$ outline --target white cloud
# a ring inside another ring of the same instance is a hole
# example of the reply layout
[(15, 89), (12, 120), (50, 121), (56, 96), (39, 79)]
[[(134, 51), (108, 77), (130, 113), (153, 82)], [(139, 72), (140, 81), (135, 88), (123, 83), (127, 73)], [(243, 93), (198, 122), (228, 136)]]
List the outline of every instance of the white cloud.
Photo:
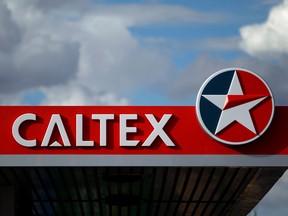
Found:
[(84, 34), (76, 34), (75, 37), (78, 37), (81, 42), (81, 55), (80, 59), (79, 72), (77, 76), (79, 82), (83, 85), (88, 85), (91, 89), (100, 90), (116, 91), (118, 92), (129, 91), (135, 87), (149, 86), (161, 83), (165, 79), (165, 75), (171, 73), (172, 66), (168, 55), (155, 49), (142, 48), (136, 38), (132, 36), (125, 25), (121, 21), (113, 17), (106, 17), (90, 15), (79, 22), (80, 29), (79, 32), (87, 32)]
[[(18, 10), (14, 11), (7, 7), (5, 3), (0, 2), (0, 9), (1, 13), (0, 25), (1, 29), (0, 34), (0, 62), (1, 66), (0, 71), (0, 87), (1, 95), (6, 94), (19, 92), (22, 90), (38, 87), (44, 85), (48, 86), (66, 82), (75, 76), (77, 70), (79, 54), (78, 51), (78, 45), (76, 42), (58, 39), (53, 37), (53, 32), (46, 34), (42, 31), (41, 33), (42, 26), (47, 26), (39, 14), (32, 15), (32, 11), (26, 11), (26, 15), (32, 18), (34, 25), (30, 25), (29, 22), (24, 23), (16, 21), (23, 15), (25, 10), (21, 10), (18, 15)], [(36, 26), (36, 19), (39, 23)], [(25, 20), (24, 16), (22, 21)]]
[(114, 93), (104, 92), (99, 92), (97, 93), (88, 88), (76, 84), (72, 82), (67, 85), (63, 86), (55, 86), (48, 88), (42, 88), (41, 91), (45, 94), (46, 98), (41, 102), (41, 105), (128, 105), (128, 100), (124, 98), (118, 98)]
[(288, 54), (288, 24), (287, 26), (288, 20), (288, 0), (284, 0), (282, 3), (272, 8), (267, 19), (264, 23), (260, 24), (256, 24), (245, 26), (240, 29), (240, 33), (242, 38), (241, 47), (248, 53), (253, 56), (256, 56), (261, 58), (264, 57), (269, 56), (270, 58), (276, 55), (276, 58), (280, 54)]
[(256, 69), (264, 72), (264, 77), (272, 87), (275, 95), (278, 100), (278, 104), (288, 104), (288, 100), (287, 96), (288, 90), (287, 84), (288, 80), (287, 68), (288, 64), (288, 0), (283, 0), (281, 3), (271, 8), (267, 20), (261, 24), (254, 24), (245, 26), (240, 29), (241, 39), (240, 45), (244, 51), (248, 53), (251, 57), (252, 56), (265, 61), (260, 61), (253, 58), (249, 59), (247, 58), (244, 62), (248, 65)]
[[(159, 24), (170, 25), (188, 23), (213, 23), (223, 19), (223, 14), (204, 13), (195, 11), (181, 6), (161, 4), (112, 4), (94, 3), (87, 1), (72, 0), (54, 1), (28, 0), (23, 1), (13, 0), (2, 0), (0, 6), (1, 15), (0, 27), (8, 29), (5, 34), (0, 35), (0, 40), (5, 42), (0, 49), (0, 86), (2, 102), (9, 103), (6, 96), (10, 94), (12, 98), (22, 98), (11, 95), (26, 95), (23, 92), (41, 88), (46, 96), (43, 103), (48, 104), (63, 104), (62, 101), (68, 104), (87, 104), (91, 102), (107, 104), (113, 101), (118, 104), (122, 104), (124, 95), (130, 95), (134, 89), (166, 86), (175, 69), (173, 66), (168, 52), (155, 48), (142, 46), (138, 38), (131, 34), (129, 28), (134, 26)], [(107, 92), (104, 97), (101, 92)]]
[[(97, 103), (109, 104), (100, 92), (108, 92), (109, 97), (113, 94), (115, 103), (122, 104), (122, 97), (130, 93), (135, 88), (141, 88), (165, 85), (174, 68), (170, 61), (169, 54), (155, 49), (142, 47), (137, 38), (130, 33), (129, 28), (135, 25), (149, 24), (153, 22), (164, 23), (185, 22), (198, 22), (197, 17), (205, 15), (178, 6), (120, 5), (94, 5), (87, 2), (74, 1), (66, 7), (70, 1), (64, 1), (60, 4), (53, 1), (49, 2), (36, 0), (19, 1), (13, 0), (5, 0), (0, 6), (7, 11), (5, 17), (2, 22), (13, 24), (20, 39), (18, 43), (12, 41), (9, 55), (5, 52), (0, 52), (0, 61), (1, 65), (0, 74), (0, 85), (2, 101), (7, 101), (6, 95), (13, 95), (18, 92), (23, 95), (23, 91), (38, 88), (45, 89), (44, 93), (47, 97), (43, 103), (50, 104), (62, 104), (61, 99), (69, 104), (78, 102), (82, 104), (86, 104), (92, 101), (88, 99), (93, 94), (100, 99), (92, 99)], [(60, 87), (62, 92), (69, 92), (70, 94), (56, 94)], [(1, 40), (14, 39), (9, 35)], [(68, 99), (75, 93), (75, 100)], [(85, 98), (86, 93), (90, 96)], [(86, 90), (82, 91), (84, 86)]]
[[(288, 0), (286, 0), (278, 5), (271, 8), (267, 21), (261, 24), (248, 25), (241, 28), (240, 31), (241, 35), (240, 42), (242, 48), (250, 56), (243, 56), (228, 60), (225, 60), (219, 57), (217, 58), (212, 58), (209, 56), (199, 56), (174, 83), (171, 89), (171, 95), (177, 98), (187, 96), (193, 94), (195, 95), (200, 87), (201, 83), (213, 73), (221, 69), (228, 67), (243, 67), (254, 71), (263, 77), (270, 86), (274, 94), (277, 105), (288, 105), (288, 84), (288, 72), (287, 74), (288, 61)], [(217, 41), (212, 40), (209, 44), (213, 46)], [(229, 41), (235, 43), (238, 39), (235, 38), (236, 41)]]

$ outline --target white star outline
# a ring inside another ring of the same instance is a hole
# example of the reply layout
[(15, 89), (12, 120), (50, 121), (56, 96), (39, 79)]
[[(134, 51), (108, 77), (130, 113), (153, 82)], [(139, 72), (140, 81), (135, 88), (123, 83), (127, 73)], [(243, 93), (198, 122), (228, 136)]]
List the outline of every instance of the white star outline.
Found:
[[(253, 72), (242, 68), (227, 68), (217, 72), (206, 80), (201, 87), (197, 96), (196, 107), (196, 112), (200, 123), (203, 128), (210, 136), (219, 141), (225, 144), (234, 145), (239, 145), (246, 144), (256, 139), (262, 135), (266, 131), (270, 124), (273, 118), (274, 112), (274, 102), (272, 93), (267, 85), (262, 78)], [(233, 105), (229, 107), (224, 107), (227, 105), (229, 96), (246, 96), (243, 92), (241, 84), (238, 77), (237, 70), (245, 71), (250, 73), (259, 78), (267, 88), (269, 92), (269, 95), (262, 95), (255, 99), (251, 99), (247, 102), (239, 103), (237, 105)], [(234, 74), (227, 94), (223, 95), (202, 95), (202, 93), (207, 84), (215, 77), (220, 74), (227, 71), (232, 71), (230, 70), (234, 70)], [(259, 133), (256, 131), (252, 116), (251, 115), (250, 110), (267, 98), (270, 97), (272, 104), (272, 109), (271, 116), (268, 122), (263, 130)], [(201, 96), (205, 98), (220, 109), (221, 109), (221, 113), (217, 124), (216, 129), (213, 133), (209, 131), (202, 119), (200, 111), (200, 102)], [(216, 136), (219, 133), (233, 123), (233, 122), (237, 122), (242, 125), (250, 131), (256, 136), (249, 140), (242, 141), (236, 142), (224, 140)]]
[(229, 90), (227, 95), (201, 95), (222, 110), (216, 129), (217, 130), (213, 133), (216, 135), (224, 129), (235, 121), (239, 123), (255, 134), (257, 134), (251, 115), (250, 110), (264, 100), (267, 96), (260, 97), (259, 99), (256, 99), (249, 102), (243, 103), (237, 106), (231, 107), (233, 108), (224, 109), (225, 103), (226, 105), (227, 97), (230, 95), (244, 95), (243, 92), (238, 76), (237, 72), (235, 70), (233, 77)]

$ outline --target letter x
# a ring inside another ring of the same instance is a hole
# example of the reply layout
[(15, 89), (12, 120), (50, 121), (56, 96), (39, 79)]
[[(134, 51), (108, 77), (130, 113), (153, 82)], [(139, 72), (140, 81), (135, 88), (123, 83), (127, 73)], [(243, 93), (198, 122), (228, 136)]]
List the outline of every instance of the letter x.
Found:
[(158, 136), (162, 139), (165, 145), (170, 147), (174, 147), (175, 145), (163, 129), (166, 124), (170, 118), (171, 118), (172, 114), (164, 114), (160, 121), (158, 123), (153, 114), (145, 114), (145, 115), (153, 127), (154, 129), (145, 141), (142, 146), (146, 146), (146, 147), (151, 145), (157, 137)]

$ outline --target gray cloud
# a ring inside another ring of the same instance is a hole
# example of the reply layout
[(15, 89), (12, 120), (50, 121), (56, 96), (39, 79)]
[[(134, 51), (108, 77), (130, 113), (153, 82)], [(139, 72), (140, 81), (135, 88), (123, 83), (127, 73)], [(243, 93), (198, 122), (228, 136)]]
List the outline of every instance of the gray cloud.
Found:
[[(288, 214), (287, 203), (288, 195), (287, 191), (288, 183), (288, 173), (286, 170), (286, 172), (278, 181), (269, 192), (261, 201), (256, 207), (255, 210), (257, 213), (257, 215), (265, 216), (276, 215), (283, 215), (283, 216)], [(254, 214), (248, 214), (251, 216)]]
[(19, 28), (15, 22), (12, 19), (10, 10), (4, 4), (0, 2), (0, 52), (4, 53), (3, 52), (7, 53), (11, 52), (20, 42), (21, 40), (21, 33)]
[[(77, 42), (63, 39), (55, 37), (56, 34), (52, 31), (49, 33), (43, 31), (44, 26), (49, 26), (47, 22), (42, 22), (41, 15), (36, 13), (34, 14), (29, 11), (25, 12), (25, 8), (18, 14), (16, 9), (13, 7), (8, 7), (5, 2), (0, 2), (0, 66), (0, 89), (1, 95), (8, 94), (13, 94), (26, 89), (29, 89), (41, 86), (49, 86), (61, 83), (65, 83), (74, 77), (78, 69), (79, 53), (79, 46)], [(25, 17), (36, 18), (31, 23), (36, 23), (38, 18), (39, 25), (32, 25), (28, 22), (25, 24), (19, 21), (24, 14), (22, 21), (25, 20)]]
[(53, 41), (47, 38), (41, 38), (39, 42), (35, 38), (28, 46), (22, 45), (11, 55), (0, 54), (0, 62), (1, 66), (0, 71), (0, 88), (1, 94), (16, 92), (25, 89), (42, 86), (43, 85), (48, 86), (66, 82), (74, 77), (77, 71), (79, 54), (78, 51), (78, 45), (73, 43), (60, 43), (56, 41)]
[(224, 68), (233, 67), (242, 67), (253, 71), (260, 75), (268, 84), (271, 88), (276, 100), (276, 104), (281, 105), (288, 104), (288, 87), (287, 85), (288, 81), (287, 64), (288, 60), (288, 56), (283, 55), (279, 64), (274, 64), (251, 57), (247, 56), (243, 57), (239, 57), (232, 60), (226, 60), (219, 58), (214, 58), (207, 56), (202, 56), (196, 59), (194, 63), (187, 68), (185, 73), (174, 82), (171, 89), (171, 95), (176, 98), (186, 97), (192, 94), (196, 95), (203, 82), (211, 75), (217, 71)]

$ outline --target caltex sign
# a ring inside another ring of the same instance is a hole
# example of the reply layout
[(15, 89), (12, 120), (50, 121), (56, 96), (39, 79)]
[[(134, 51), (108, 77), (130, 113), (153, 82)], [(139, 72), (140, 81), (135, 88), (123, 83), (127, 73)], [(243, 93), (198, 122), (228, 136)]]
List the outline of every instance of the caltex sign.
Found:
[(266, 83), (253, 72), (240, 68), (230, 68), (220, 71), (209, 77), (199, 90), (196, 106), (84, 106), (0, 106), (0, 130), (1, 134), (0, 147), (0, 165), (5, 166), (288, 166), (288, 135), (287, 131), (288, 113), (288, 107), (274, 107), (273, 96)]

